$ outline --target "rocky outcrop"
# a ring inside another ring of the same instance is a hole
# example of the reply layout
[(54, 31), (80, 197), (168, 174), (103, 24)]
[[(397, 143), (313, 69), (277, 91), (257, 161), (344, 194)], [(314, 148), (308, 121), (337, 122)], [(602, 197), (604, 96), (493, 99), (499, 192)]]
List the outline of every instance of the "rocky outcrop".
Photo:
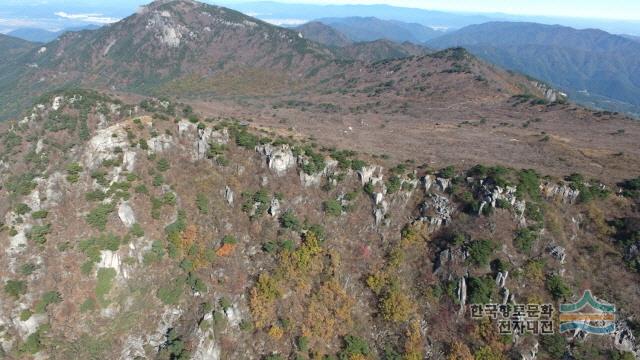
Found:
[(422, 178), (422, 182), (424, 187), (425, 192), (431, 191), (430, 190), (433, 185), (435, 181), (435, 177), (432, 175), (426, 175)]
[(636, 359), (640, 358), (640, 346), (634, 336), (632, 331), (627, 324), (626, 321), (623, 320), (616, 323), (616, 330), (611, 334), (613, 338), (614, 342), (614, 346), (617, 350), (625, 352), (629, 352), (633, 354)]
[(275, 217), (279, 216), (280, 212), (280, 203), (278, 199), (274, 198), (271, 201), (268, 211), (269, 215)]
[(123, 276), (122, 277), (127, 279), (127, 273), (123, 268), (120, 255), (117, 252), (109, 250), (102, 250), (100, 254), (101, 258), (96, 267), (97, 268), (110, 268), (115, 270), (117, 275)]
[(191, 158), (193, 161), (202, 160), (206, 158), (212, 144), (216, 144), (219, 145), (228, 143), (229, 139), (229, 132), (225, 129), (219, 131), (212, 128), (205, 127), (201, 127), (187, 120), (182, 120), (178, 122), (178, 134), (180, 138), (186, 139), (188, 148), (191, 153)]
[(296, 167), (297, 161), (289, 145), (285, 144), (278, 146), (274, 146), (270, 144), (257, 145), (255, 150), (263, 156), (269, 169), (273, 171), (278, 175), (283, 175), (287, 170)]
[(234, 193), (232, 189), (228, 186), (225, 186), (224, 192), (223, 193), (225, 200), (226, 201), (228, 205), (233, 205), (234, 199)]
[(389, 208), (389, 204), (385, 199), (383, 193), (374, 193), (373, 198), (375, 206), (374, 209), (374, 214), (376, 225), (380, 225), (385, 219), (387, 213)]
[(463, 248), (459, 247), (453, 248), (447, 248), (441, 251), (438, 255), (434, 269), (434, 274), (439, 276), (439, 278), (444, 279), (448, 279), (451, 274), (452, 276), (452, 270), (458, 267), (463, 265), (465, 261), (469, 254)]
[[(201, 329), (204, 327), (199, 327), (196, 329), (195, 340), (195, 350), (192, 356), (192, 360), (220, 360), (221, 352), (219, 345), (217, 343), (214, 331), (210, 327), (206, 327), (206, 330)], [(203, 317), (202, 323), (209, 323), (213, 322), (213, 315), (209, 312)]]
[(464, 276), (460, 278), (458, 285), (458, 292), (457, 290), (458, 299), (460, 306), (459, 314), (463, 315), (465, 311), (466, 306), (467, 294), (467, 289), (466, 280)]
[(167, 307), (164, 311), (159, 322), (155, 331), (153, 334), (146, 336), (146, 343), (153, 348), (157, 348), (165, 342), (167, 332), (180, 317), (184, 312), (179, 308)]
[(120, 149), (121, 150), (127, 148), (128, 144), (127, 136), (122, 123), (120, 123), (104, 129), (96, 131), (96, 133), (88, 142), (87, 147), (87, 151), (84, 152), (84, 162), (86, 169), (93, 170), (100, 166), (104, 160), (111, 159), (115, 159), (118, 155), (115, 149)]
[(436, 184), (437, 186), (439, 191), (444, 192), (449, 188), (451, 181), (452, 180), (448, 179), (439, 177), (437, 178), (436, 179)]
[(135, 224), (136, 222), (135, 214), (128, 202), (121, 202), (118, 208), (118, 215), (120, 219), (125, 226), (129, 228)]
[(565, 248), (556, 245), (554, 246), (550, 246), (548, 250), (551, 255), (552, 256), (556, 259), (560, 261), (561, 264), (565, 264), (566, 254)]
[[(336, 168), (338, 163), (332, 159), (326, 159), (325, 162), (325, 166), (323, 170), (319, 172), (311, 174), (305, 173), (302, 167), (299, 172), (299, 176), (302, 184), (305, 187), (318, 187), (321, 183), (323, 177), (328, 177), (332, 175)], [(300, 158), (298, 160), (299, 165), (302, 165), (308, 160)]]
[(374, 185), (378, 184), (383, 182), (383, 168), (378, 166), (365, 166), (360, 170), (356, 171), (361, 181), (362, 185), (364, 185), (370, 182)]
[(437, 194), (429, 194), (426, 201), (421, 205), (420, 210), (421, 216), (420, 220), (429, 224), (429, 230), (434, 231), (438, 229), (443, 225), (448, 225), (451, 221), (451, 217), (455, 210), (455, 206), (450, 201), (447, 197)]
[(532, 84), (539, 90), (543, 93), (545, 100), (552, 103), (561, 102), (559, 103), (566, 102), (568, 97), (567, 94), (557, 90), (541, 82), (537, 81), (532, 81)]
[(537, 355), (539, 351), (539, 343), (536, 341), (535, 343), (530, 349), (522, 351), (520, 354), (522, 360), (535, 360), (537, 359)]
[(497, 276), (495, 281), (497, 286), (500, 288), (504, 288), (505, 286), (508, 275), (508, 271), (503, 272), (498, 272)]
[(174, 140), (172, 136), (167, 134), (162, 134), (152, 138), (148, 140), (148, 148), (149, 146), (148, 152), (149, 154), (156, 153), (162, 153), (170, 149), (174, 146)]
[(481, 202), (478, 214), (482, 214), (483, 210), (488, 206), (495, 208), (498, 204), (498, 202), (504, 202), (510, 206), (514, 211), (515, 216), (519, 223), (523, 226), (525, 225), (526, 221), (524, 214), (526, 207), (526, 202), (523, 200), (519, 200), (516, 195), (517, 189), (515, 186), (510, 186), (502, 187), (488, 181), (484, 180), (480, 182), (480, 186), (479, 194)]
[(559, 184), (548, 182), (543, 182), (540, 186), (540, 191), (544, 197), (550, 199), (554, 198), (562, 201), (566, 203), (574, 203), (577, 199), (580, 193), (580, 191), (576, 189), (572, 189), (569, 185), (565, 184)]

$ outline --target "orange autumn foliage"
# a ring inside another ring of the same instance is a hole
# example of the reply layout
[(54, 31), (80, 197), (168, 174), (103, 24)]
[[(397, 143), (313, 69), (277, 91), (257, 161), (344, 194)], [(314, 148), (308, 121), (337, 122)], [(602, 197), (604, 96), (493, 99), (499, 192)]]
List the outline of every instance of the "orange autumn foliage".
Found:
[(216, 255), (224, 257), (231, 255), (233, 251), (235, 248), (235, 244), (230, 244), (228, 243), (223, 245), (216, 251)]

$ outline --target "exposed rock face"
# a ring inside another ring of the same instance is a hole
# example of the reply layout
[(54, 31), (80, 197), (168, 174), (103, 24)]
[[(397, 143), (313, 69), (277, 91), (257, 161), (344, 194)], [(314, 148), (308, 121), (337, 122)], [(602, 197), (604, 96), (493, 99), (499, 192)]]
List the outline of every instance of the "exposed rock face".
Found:
[(614, 344), (615, 348), (621, 351), (626, 352), (631, 352), (636, 358), (640, 358), (640, 346), (637, 342), (631, 330), (625, 321), (620, 321), (616, 323), (616, 329), (612, 335), (614, 340)]
[(201, 128), (187, 120), (181, 120), (178, 124), (178, 133), (181, 138), (187, 139), (187, 146), (189, 141), (193, 142), (189, 150), (193, 161), (205, 159), (212, 144), (226, 144), (229, 140), (229, 132), (225, 129), (220, 131), (209, 128)]
[(26, 338), (29, 335), (35, 333), (40, 325), (47, 322), (48, 317), (47, 314), (33, 314), (30, 318), (22, 322), (17, 316), (14, 320), (14, 324), (19, 333), (22, 338)]
[(121, 259), (118, 253), (110, 250), (101, 250), (101, 257), (99, 263), (97, 264), (97, 268), (110, 268), (115, 270), (118, 275), (121, 275), (126, 278), (126, 272), (121, 271), (122, 267)]
[(565, 184), (558, 184), (547, 182), (545, 182), (540, 185), (540, 190), (543, 195), (547, 198), (555, 198), (560, 200), (566, 203), (574, 203), (578, 197), (580, 193), (580, 191), (576, 189), (572, 189), (569, 185)]
[(136, 223), (135, 214), (128, 202), (123, 202), (119, 205), (118, 210), (118, 215), (120, 219), (125, 226), (130, 228), (132, 225)]
[(522, 360), (536, 360), (538, 352), (539, 352), (539, 343), (536, 341), (534, 345), (528, 350), (521, 353)]
[(58, 96), (54, 98), (51, 108), (52, 108), (52, 110), (56, 111), (60, 109), (63, 103), (63, 99), (65, 99), (61, 96)]
[(505, 273), (499, 272), (498, 273), (496, 277), (496, 285), (500, 288), (504, 288), (505, 286), (508, 275), (508, 271), (503, 272)]
[(441, 251), (438, 255), (435, 268), (433, 273), (440, 277), (445, 279), (452, 275), (450, 270), (460, 265), (464, 264), (465, 260), (468, 256), (465, 250), (459, 247), (455, 248), (447, 248)]
[[(196, 331), (195, 351), (193, 352), (192, 359), (197, 360), (219, 360), (221, 351), (216, 341), (215, 335), (212, 329), (208, 329), (204, 332), (199, 326)], [(201, 322), (209, 322), (213, 321), (213, 317), (211, 313), (207, 313)]]
[(436, 180), (436, 182), (438, 186), (439, 191), (444, 192), (445, 192), (450, 185), (450, 179), (442, 178), (438, 177)]
[(364, 185), (370, 182), (374, 185), (378, 184), (383, 182), (383, 168), (378, 166), (368, 166), (363, 168), (357, 172), (359, 177), (363, 185)]
[(148, 140), (149, 153), (161, 153), (166, 151), (170, 149), (174, 146), (174, 141), (172, 136), (167, 134), (162, 134), (152, 138)]
[(274, 198), (271, 201), (270, 206), (268, 210), (268, 212), (271, 216), (276, 217), (280, 214), (280, 203), (278, 199)]
[(384, 198), (384, 193), (373, 193), (374, 204), (375, 202), (374, 214), (376, 225), (380, 225), (384, 220), (389, 208), (389, 204)]
[(464, 314), (466, 306), (467, 292), (466, 280), (465, 277), (461, 277), (459, 281), (457, 294), (460, 305), (460, 314)]
[(156, 331), (153, 334), (146, 337), (146, 343), (153, 348), (158, 348), (165, 340), (165, 336), (167, 332), (180, 317), (183, 313), (182, 309), (170, 307), (165, 309), (158, 324)]
[(265, 157), (268, 167), (279, 175), (283, 175), (287, 170), (296, 166), (297, 161), (290, 147), (286, 144), (279, 146), (274, 146), (270, 144), (265, 144), (256, 146), (256, 151)]
[(322, 177), (321, 173), (312, 174), (308, 174), (303, 171), (300, 171), (300, 180), (304, 187), (310, 187), (314, 186), (316, 187), (320, 185)]
[(120, 354), (120, 360), (126, 360), (140, 358), (144, 358), (146, 354), (144, 348), (144, 342), (142, 338), (137, 336), (129, 336), (126, 341)]
[(551, 246), (549, 249), (549, 253), (555, 258), (560, 261), (561, 264), (564, 264), (565, 262), (566, 257), (565, 248), (555, 245), (557, 246)]
[(225, 200), (229, 205), (233, 205), (234, 199), (234, 193), (229, 186), (225, 186), (224, 192), (224, 196)]
[(431, 188), (433, 184), (435, 181), (435, 177), (432, 175), (425, 175), (422, 179), (422, 180), (424, 187), (425, 192), (428, 192)]
[(421, 206), (420, 210), (422, 217), (420, 220), (429, 223), (429, 230), (434, 231), (444, 225), (451, 223), (451, 217), (455, 209), (453, 205), (447, 197), (437, 194), (429, 194), (428, 198)]
[(481, 204), (479, 210), (479, 214), (481, 214), (485, 207), (490, 205), (491, 207), (495, 208), (498, 201), (503, 201), (510, 205), (513, 209), (516, 217), (522, 226), (526, 221), (524, 214), (526, 207), (526, 202), (523, 200), (518, 200), (516, 194), (517, 188), (514, 186), (507, 186), (504, 188), (485, 181), (481, 181), (481, 190), (480, 188)]
[(567, 94), (554, 89), (547, 85), (543, 83), (536, 81), (532, 81), (532, 84), (537, 88), (543, 93), (546, 100), (552, 103), (559, 102), (565, 102), (567, 99)]
[(126, 133), (123, 127), (123, 122), (104, 129), (96, 131), (96, 135), (91, 138), (88, 143), (88, 148), (84, 155), (84, 163), (87, 169), (93, 170), (100, 166), (104, 160), (116, 158), (116, 148), (125, 149), (128, 145)]

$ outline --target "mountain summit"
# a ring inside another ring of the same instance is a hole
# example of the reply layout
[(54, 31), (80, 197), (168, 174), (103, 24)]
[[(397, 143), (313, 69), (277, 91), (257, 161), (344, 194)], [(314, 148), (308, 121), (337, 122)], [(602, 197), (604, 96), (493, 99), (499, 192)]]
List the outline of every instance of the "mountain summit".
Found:
[[(227, 78), (235, 73), (242, 77), (277, 79), (284, 83), (290, 80), (289, 74), (300, 75), (315, 64), (332, 58), (332, 53), (321, 45), (302, 38), (298, 32), (277, 27), (229, 9), (187, 0), (155, 1), (141, 8), (134, 14), (116, 23), (98, 30), (68, 33), (37, 51), (33, 51), (28, 60), (29, 68), (25, 69), (27, 82), (31, 84), (43, 80), (51, 88), (71, 83), (87, 84), (115, 90), (139, 92), (163, 92), (170, 88), (192, 88), (193, 83), (213, 89), (228, 87)], [(205, 76), (211, 84), (203, 84), (198, 80)]]

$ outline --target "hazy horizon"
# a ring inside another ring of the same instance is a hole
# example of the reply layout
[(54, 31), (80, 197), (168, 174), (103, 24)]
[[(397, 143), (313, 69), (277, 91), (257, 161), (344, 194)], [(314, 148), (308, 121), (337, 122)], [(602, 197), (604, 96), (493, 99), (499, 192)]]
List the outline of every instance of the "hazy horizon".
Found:
[[(326, 1), (306, 0), (253, 1), (235, 0), (214, 1), (206, 0), (203, 2), (230, 7), (269, 22), (279, 25), (294, 25), (324, 17), (334, 17), (341, 14), (341, 9), (352, 8), (366, 9), (361, 16), (375, 16), (380, 18), (411, 22), (418, 22), (435, 28), (454, 29), (472, 24), (490, 21), (528, 21), (569, 26), (577, 28), (597, 28), (613, 33), (640, 35), (640, 2), (627, 0), (613, 0), (607, 3), (595, 0), (580, 1), (572, 0), (560, 2), (548, 0), (535, 1), (529, 0), (513, 1), (506, 3), (499, 0), (490, 0), (480, 3), (470, 0), (454, 1), (434, 0), (427, 3), (420, 0), (333, 0)], [(95, 0), (81, 1), (55, 0), (3, 0), (0, 6), (0, 32), (4, 33), (23, 28), (35, 28), (53, 31), (89, 24), (103, 25), (117, 21), (135, 12), (138, 7), (149, 2), (145, 0), (116, 0), (105, 2)], [(460, 17), (459, 21), (454, 21), (438, 23), (418, 14), (410, 17), (410, 8), (417, 9), (422, 13), (433, 11), (443, 12)], [(391, 6), (398, 11), (393, 14), (375, 11), (376, 6), (361, 7), (356, 5), (384, 5)], [(343, 16), (354, 16), (345, 11)]]

